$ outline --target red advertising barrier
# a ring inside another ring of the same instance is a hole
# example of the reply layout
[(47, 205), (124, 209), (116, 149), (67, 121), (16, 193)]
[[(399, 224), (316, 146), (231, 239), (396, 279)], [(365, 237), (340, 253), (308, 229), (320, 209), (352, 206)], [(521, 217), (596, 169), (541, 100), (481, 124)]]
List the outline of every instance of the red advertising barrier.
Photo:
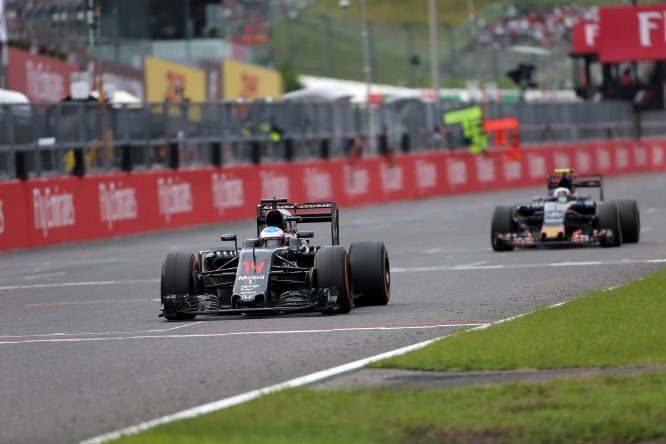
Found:
[(27, 96), (31, 102), (44, 103), (51, 103), (58, 102), (70, 94), (70, 77), (71, 73), (80, 71), (78, 66), (45, 56), (33, 54), (10, 47), (8, 51), (8, 85), (9, 89), (21, 92)]
[(464, 152), (429, 152), (396, 156), (392, 159), (377, 157), (256, 166), (252, 165), (112, 174), (81, 177), (65, 177), (0, 183), (0, 250), (5, 250), (111, 237), (194, 225), (253, 218), (256, 205), (262, 197), (286, 197), (295, 202), (336, 201), (341, 208), (438, 196), (542, 185), (554, 168), (572, 167), (579, 173), (599, 172), (607, 176), (644, 172), (666, 171), (666, 140), (640, 141), (621, 140), (522, 149), (522, 156), (516, 160), (507, 160), (506, 150), (494, 150), (477, 156)]
[(646, 60), (662, 60), (666, 52), (666, 5), (655, 5), (627, 6), (602, 7), (599, 11), (600, 25), (600, 32), (598, 44), (599, 59), (604, 63), (613, 63)]

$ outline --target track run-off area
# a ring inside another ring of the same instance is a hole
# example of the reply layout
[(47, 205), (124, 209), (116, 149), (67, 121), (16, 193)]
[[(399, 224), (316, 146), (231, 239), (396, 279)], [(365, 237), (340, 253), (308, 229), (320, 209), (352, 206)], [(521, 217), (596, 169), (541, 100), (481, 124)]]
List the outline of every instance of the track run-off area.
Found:
[[(618, 248), (566, 248), (493, 252), (489, 241), (490, 221), (495, 205), (511, 205), (546, 192), (545, 187), (421, 200), (340, 210), (341, 244), (364, 240), (382, 240), (388, 247), (391, 266), (391, 302), (385, 307), (356, 307), (349, 315), (327, 316), (315, 313), (289, 315), (200, 317), (188, 322), (166, 322), (159, 314), (159, 278), (162, 261), (169, 251), (192, 251), (217, 246), (220, 234), (237, 232), (239, 239), (257, 236), (253, 220), (10, 252), (0, 253), (0, 351), (2, 388), (0, 442), (25, 443), (70, 443), (405, 347), (565, 301), (589, 290), (614, 287), (666, 267), (666, 209), (663, 194), (666, 184), (664, 173), (607, 178), (605, 185), (606, 200), (637, 199), (641, 214), (641, 241)], [(329, 226), (316, 227), (315, 245), (330, 241)]]

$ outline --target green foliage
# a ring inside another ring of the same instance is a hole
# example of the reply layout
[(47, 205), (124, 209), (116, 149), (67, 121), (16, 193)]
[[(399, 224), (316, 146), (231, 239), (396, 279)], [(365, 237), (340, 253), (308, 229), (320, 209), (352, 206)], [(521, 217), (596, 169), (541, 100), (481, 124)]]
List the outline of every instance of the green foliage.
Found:
[(283, 84), (283, 92), (285, 93), (301, 89), (304, 87), (298, 79), (298, 75), (294, 70), (290, 62), (286, 61), (278, 67), (278, 71), (281, 75)]

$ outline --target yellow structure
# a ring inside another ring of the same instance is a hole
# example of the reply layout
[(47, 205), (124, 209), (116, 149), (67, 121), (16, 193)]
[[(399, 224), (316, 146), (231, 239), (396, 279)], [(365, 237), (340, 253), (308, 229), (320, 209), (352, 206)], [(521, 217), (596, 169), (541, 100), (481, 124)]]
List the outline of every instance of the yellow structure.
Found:
[(228, 59), (224, 59), (222, 63), (223, 93), (223, 99), (227, 100), (244, 99), (251, 100), (263, 98), (271, 98), (278, 99), (282, 94), (282, 82), (281, 75), (276, 71)]

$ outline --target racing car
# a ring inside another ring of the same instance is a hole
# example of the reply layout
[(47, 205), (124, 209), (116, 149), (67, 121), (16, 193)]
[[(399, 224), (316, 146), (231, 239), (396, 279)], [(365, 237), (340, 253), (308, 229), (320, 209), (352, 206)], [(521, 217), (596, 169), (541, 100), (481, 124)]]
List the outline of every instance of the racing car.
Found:
[[(273, 314), (307, 311), (318, 311), (324, 314), (346, 314), (359, 305), (386, 305), (390, 298), (390, 269), (388, 252), (384, 243), (377, 241), (352, 242), (348, 250), (339, 244), (339, 211), (335, 202), (289, 203), (287, 198), (262, 199), (256, 207), (257, 238), (245, 239), (239, 248), (236, 234), (221, 234), (221, 242), (233, 242), (233, 247), (201, 250), (195, 253), (175, 252), (167, 254), (162, 266), (161, 283), (161, 317), (171, 320), (190, 320), (199, 315)], [(299, 224), (330, 222), (331, 232), (331, 246), (317, 246), (309, 244), (315, 232), (298, 230)]]
[[(522, 203), (512, 206), (496, 206), (491, 223), (491, 244), (494, 251), (510, 251), (517, 247), (562, 246), (581, 246), (598, 245), (602, 247), (618, 247), (625, 243), (638, 243), (640, 235), (640, 223), (639, 206), (635, 200), (604, 201), (603, 174), (586, 174), (576, 175), (572, 168), (555, 169), (554, 174), (547, 176), (548, 196), (532, 198), (532, 202)], [(599, 192), (599, 200), (594, 200), (590, 195), (581, 195), (576, 191), (581, 188), (596, 188)]]

